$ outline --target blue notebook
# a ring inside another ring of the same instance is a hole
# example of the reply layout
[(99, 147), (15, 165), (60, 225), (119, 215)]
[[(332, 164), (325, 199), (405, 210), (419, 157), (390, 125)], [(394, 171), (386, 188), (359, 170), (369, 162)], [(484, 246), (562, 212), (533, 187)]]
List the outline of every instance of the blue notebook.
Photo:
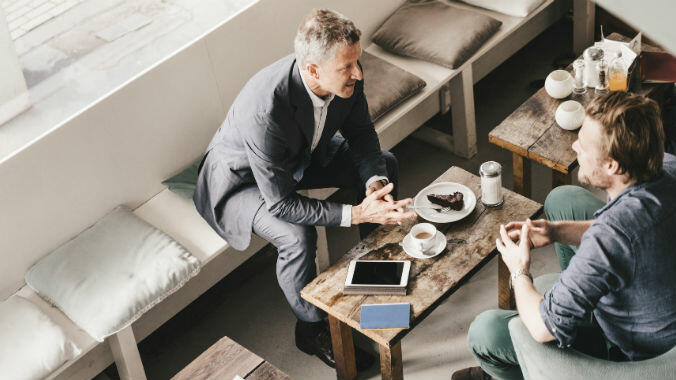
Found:
[(410, 303), (395, 303), (393, 304), (369, 304), (361, 306), (360, 329), (375, 329), (398, 328), (409, 328), (410, 324)]

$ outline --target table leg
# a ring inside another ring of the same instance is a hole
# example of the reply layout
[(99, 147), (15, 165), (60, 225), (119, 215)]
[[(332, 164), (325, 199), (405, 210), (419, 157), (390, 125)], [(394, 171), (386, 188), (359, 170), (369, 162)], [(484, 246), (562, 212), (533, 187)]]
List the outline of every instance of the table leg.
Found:
[(356, 364), (353, 339), (352, 336), (352, 328), (333, 316), (328, 316), (331, 334), (333, 351), (336, 364), (337, 380), (354, 380), (357, 376)]
[(383, 345), (379, 345), (381, 369), (382, 380), (403, 380), (403, 367), (401, 345), (401, 341), (399, 341), (394, 346), (390, 347)]
[(513, 153), (513, 173), (514, 191), (530, 199), (531, 191), (531, 162), (526, 158), (516, 153)]
[(559, 172), (555, 170), (552, 170), (552, 188), (555, 188), (559, 186), (572, 184), (572, 177), (571, 173), (565, 174)]
[(508, 268), (502, 259), (500, 255), (498, 255), (498, 305), (500, 309), (515, 309), (515, 300), (513, 292), (509, 287), (509, 281), (510, 273)]
[(467, 65), (459, 74), (454, 76), (450, 81), (450, 94), (453, 104), (451, 108), (452, 118), (453, 140), (455, 148), (455, 154), (464, 158), (472, 158), (477, 152), (476, 123), (475, 116), (473, 83), (473, 75), (471, 65)]

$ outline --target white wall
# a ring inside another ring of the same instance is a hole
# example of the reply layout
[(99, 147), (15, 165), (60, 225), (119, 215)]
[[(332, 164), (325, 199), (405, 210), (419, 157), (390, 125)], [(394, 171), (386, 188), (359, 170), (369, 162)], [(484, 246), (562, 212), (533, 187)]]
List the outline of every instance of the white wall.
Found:
[(676, 54), (676, 28), (674, 24), (676, 15), (676, 1), (672, 0), (652, 0), (648, 1), (626, 0), (596, 0), (597, 4), (629, 24), (638, 30), (642, 31), (652, 39), (661, 45), (672, 54)]
[(312, 7), (333, 7), (354, 20), (364, 33), (365, 40), (403, 0), (348, 0), (339, 2), (326, 0), (261, 0), (192, 43), (171, 57), (155, 66), (52, 130), (30, 145), (0, 163), (0, 299), (4, 299), (22, 285), (25, 271), (40, 258), (89, 226), (119, 203), (135, 208), (162, 190), (161, 181), (179, 171), (201, 155), (242, 85), (259, 69), (292, 51), (292, 40), (298, 23)]
[(8, 27), (5, 14), (2, 8), (0, 8), (0, 125), (1, 125), (31, 106), (25, 81)]

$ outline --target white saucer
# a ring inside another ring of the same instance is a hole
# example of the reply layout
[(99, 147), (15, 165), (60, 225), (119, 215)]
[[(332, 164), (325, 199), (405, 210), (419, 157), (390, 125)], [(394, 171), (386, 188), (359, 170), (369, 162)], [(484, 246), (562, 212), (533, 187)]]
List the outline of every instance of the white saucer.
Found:
[(422, 259), (426, 259), (434, 257), (438, 255), (443, 252), (446, 247), (447, 243), (444, 235), (438, 230), (434, 238), (435, 241), (432, 247), (425, 252), (424, 253), (419, 250), (413, 246), (412, 241), (413, 238), (410, 233), (406, 235), (401, 243), (400, 243), (404, 250), (406, 254), (414, 258)]

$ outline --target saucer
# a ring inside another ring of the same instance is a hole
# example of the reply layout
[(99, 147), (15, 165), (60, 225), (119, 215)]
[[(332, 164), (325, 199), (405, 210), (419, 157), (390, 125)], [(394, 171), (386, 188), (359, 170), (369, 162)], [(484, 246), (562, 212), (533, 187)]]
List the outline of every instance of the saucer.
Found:
[(445, 235), (438, 231), (437, 232), (434, 238), (434, 242), (433, 246), (424, 253), (419, 250), (413, 246), (413, 238), (410, 233), (405, 236), (403, 240), (400, 244), (404, 249), (405, 253), (412, 257), (420, 259), (426, 259), (434, 257), (438, 255), (443, 252), (446, 247), (446, 242)]

